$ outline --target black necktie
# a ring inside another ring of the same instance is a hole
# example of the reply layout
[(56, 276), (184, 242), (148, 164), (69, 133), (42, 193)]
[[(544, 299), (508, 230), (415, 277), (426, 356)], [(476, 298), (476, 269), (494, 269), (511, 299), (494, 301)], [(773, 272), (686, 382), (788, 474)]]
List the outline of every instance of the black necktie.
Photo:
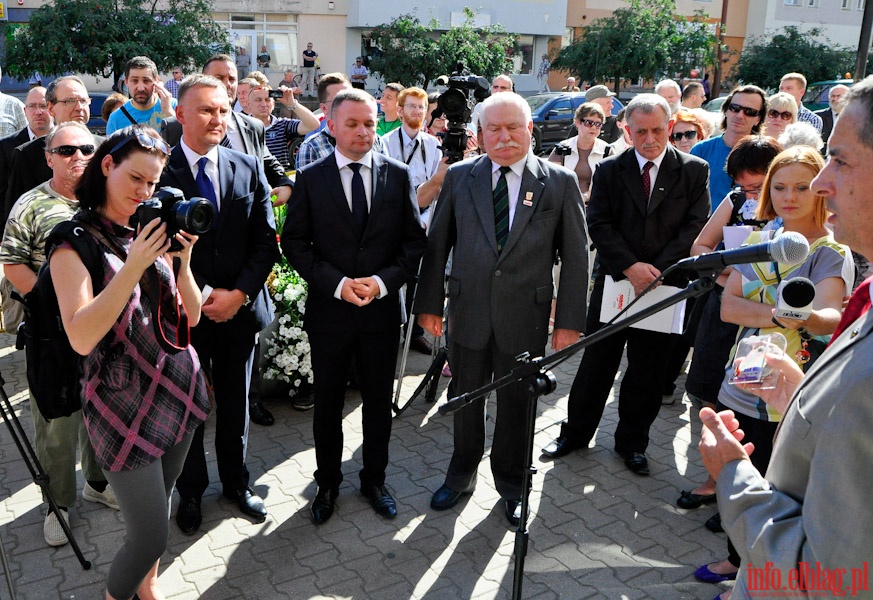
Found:
[(219, 208), (213, 184), (205, 170), (208, 160), (205, 156), (198, 159), (198, 172), (195, 180), (200, 196), (206, 199), (214, 205), (217, 215)]
[(508, 185), (506, 175), (511, 169), (507, 165), (500, 167), (500, 175), (493, 193), (495, 224), (495, 229), (498, 253), (500, 253), (505, 245), (509, 234), (509, 196)]
[(353, 172), (351, 189), (352, 201), (352, 213), (353, 219), (358, 229), (359, 237), (363, 234), (367, 223), (368, 215), (368, 210), (366, 198), (366, 194), (363, 179), (360, 170), (362, 166), (360, 163), (349, 163), (348, 166)]

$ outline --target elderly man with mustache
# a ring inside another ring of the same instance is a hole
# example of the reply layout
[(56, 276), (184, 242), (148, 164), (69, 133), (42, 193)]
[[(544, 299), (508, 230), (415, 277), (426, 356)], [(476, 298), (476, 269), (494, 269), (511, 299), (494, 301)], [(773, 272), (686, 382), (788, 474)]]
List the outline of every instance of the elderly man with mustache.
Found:
[[(414, 308), (424, 329), (433, 335), (442, 336), (445, 267), (450, 252), (454, 252), (448, 279), (450, 344), (449, 357), (456, 393), (468, 392), (511, 371), (517, 364), (515, 357), (525, 351), (536, 357), (544, 355), (554, 288), (552, 274), (556, 253), (562, 259), (562, 280), (558, 294), (552, 347), (558, 350), (576, 341), (584, 327), (588, 276), (588, 245), (580, 190), (574, 173), (536, 157), (530, 152), (532, 125), (530, 106), (515, 92), (493, 94), (484, 104), (479, 125), (485, 155), (454, 164), (448, 169), (429, 229), (428, 248), (423, 261)], [(509, 524), (517, 526), (521, 519), (522, 480), (526, 469), (524, 420), (529, 401), (522, 384), (516, 383), (497, 391), (498, 414), (491, 451), (491, 467)], [(478, 465), (485, 450), (485, 399), (478, 399), (454, 414), (454, 452), (444, 483), (432, 497), (431, 508), (447, 511), (475, 489)]]

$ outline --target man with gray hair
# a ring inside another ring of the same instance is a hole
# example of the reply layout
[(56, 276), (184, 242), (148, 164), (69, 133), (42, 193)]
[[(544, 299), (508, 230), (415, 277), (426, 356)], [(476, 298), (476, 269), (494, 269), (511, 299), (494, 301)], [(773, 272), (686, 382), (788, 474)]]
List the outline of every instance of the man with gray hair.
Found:
[[(594, 174), (588, 207), (589, 233), (598, 253), (601, 268), (595, 279), (586, 329), (589, 335), (603, 327), (600, 317), (607, 277), (629, 280), (637, 294), (658, 278), (664, 270), (689, 255), (692, 243), (705, 224), (709, 213), (708, 166), (705, 161), (678, 151), (668, 141), (671, 129), (670, 109), (664, 97), (653, 94), (639, 94), (626, 107), (626, 126), (634, 146), (601, 163)], [(649, 468), (645, 453), (649, 439), (648, 434), (661, 406), (661, 382), (673, 344), (671, 334), (630, 327), (586, 349), (568, 399), (568, 418), (557, 439), (545, 447), (543, 454), (551, 459), (563, 456), (576, 449), (588, 447), (598, 426), (623, 353), (627, 346), (628, 366), (619, 391), (619, 421), (615, 434), (615, 449), (629, 470), (639, 475), (649, 475)], [(684, 287), (687, 282), (685, 273), (675, 273), (663, 283)]]
[(842, 84), (837, 84), (830, 88), (828, 98), (830, 106), (814, 113), (822, 119), (823, 126), (821, 132), (823, 141), (827, 143), (837, 117), (842, 110), (844, 103), (844, 97), (850, 88)]
[[(828, 347), (805, 375), (789, 356), (766, 358), (779, 374), (774, 390), (750, 390), (783, 415), (774, 443), (766, 475), (759, 473), (749, 460), (750, 446), (742, 443), (743, 435), (731, 410), (718, 413), (707, 407), (699, 413), (704, 426), (699, 448), (708, 471), (717, 482), (717, 497), (723, 525), (743, 560), (731, 598), (780, 594), (771, 582), (791, 583), (798, 594), (870, 597), (868, 562), (873, 555), (873, 537), (868, 535), (873, 484), (869, 469), (873, 461), (873, 408), (870, 391), (873, 386), (873, 322), (869, 278), (854, 291)], [(836, 240), (867, 256), (873, 256), (873, 205), (870, 201), (873, 172), (873, 76), (853, 85), (829, 141), (829, 158), (826, 166), (811, 183), (812, 191), (825, 197), (832, 216), (828, 219)]]
[[(96, 148), (94, 137), (82, 123), (69, 121), (59, 125), (45, 139), (45, 160), (52, 172), (52, 178), (22, 195), (12, 207), (0, 247), (0, 264), (7, 279), (23, 297), (36, 285), (38, 269), (46, 259), (46, 242), (55, 225), (72, 217), (78, 207), (75, 189)], [(95, 458), (93, 447), (84, 426), (81, 410), (66, 417), (45, 420), (31, 394), (30, 398), (36, 455), (48, 475), (49, 487), (61, 513), (47, 512), (43, 527), (44, 539), (50, 546), (60, 546), (68, 542), (59, 520), (68, 521), (68, 508), (76, 502), (77, 448), (81, 453), (82, 470), (86, 481), (82, 494), (85, 501), (98, 502), (118, 510), (117, 500)]]
[(670, 108), (670, 112), (671, 116), (676, 114), (680, 107), (682, 96), (681, 88), (677, 82), (671, 79), (663, 79), (656, 84), (655, 89), (655, 93), (663, 97), (667, 102)]
[[(448, 284), (450, 341), (449, 358), (456, 393), (468, 392), (509, 373), (518, 364), (515, 357), (526, 351), (532, 356), (544, 356), (554, 289), (552, 274), (556, 254), (562, 258), (562, 279), (557, 295), (552, 349), (559, 350), (578, 340), (585, 321), (588, 274), (588, 247), (581, 195), (575, 173), (535, 157), (530, 151), (533, 126), (529, 104), (520, 96), (509, 91), (493, 95), (482, 103), (481, 134), (485, 155), (457, 163), (448, 169), (429, 229), (428, 248), (423, 261), (413, 310), (425, 330), (436, 337), (443, 334), (444, 281)], [(525, 417), (529, 400), (520, 382), (497, 391), (498, 416), (491, 451), (491, 468), (510, 525), (520, 524), (523, 474), (531, 465), (525, 463)], [(435, 510), (449, 510), (474, 489), (485, 444), (485, 398), (481, 398), (454, 413), (454, 452), (443, 484), (433, 495), (430, 506)], [(451, 271), (446, 279), (446, 262), (453, 251)]]

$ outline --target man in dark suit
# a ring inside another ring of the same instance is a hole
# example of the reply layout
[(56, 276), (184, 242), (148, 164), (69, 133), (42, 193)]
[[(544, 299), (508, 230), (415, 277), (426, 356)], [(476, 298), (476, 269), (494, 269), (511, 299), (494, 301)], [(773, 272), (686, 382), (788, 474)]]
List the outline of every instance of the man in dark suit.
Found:
[(44, 87), (39, 86), (31, 89), (28, 93), (25, 100), (25, 116), (28, 122), (28, 126), (0, 140), (0, 201), (4, 202), (3, 223), (8, 217), (8, 211), (12, 206), (5, 207), (5, 202), (8, 180), (8, 171), (14, 149), (39, 137), (46, 135), (52, 130), (53, 120), (49, 113), (45, 98), (46, 91)]
[[(557, 296), (552, 348), (560, 349), (578, 340), (585, 321), (588, 280), (588, 245), (580, 190), (574, 173), (537, 158), (529, 151), (533, 126), (529, 105), (514, 92), (495, 94), (483, 103), (480, 130), (486, 156), (453, 165), (446, 174), (429, 231), (428, 250), (422, 265), (414, 308), (424, 329), (436, 337), (442, 335), (445, 269), (450, 252), (454, 252), (448, 281), (450, 346), (449, 357), (456, 393), (468, 392), (506, 374), (517, 364), (515, 357), (524, 351), (535, 357), (544, 355), (554, 288), (552, 275), (556, 254), (562, 258), (562, 274)], [(506, 517), (513, 526), (519, 524), (525, 461), (525, 418), (529, 401), (522, 385), (517, 383), (497, 391), (498, 415), (491, 452), (491, 466), (498, 492), (503, 499)], [(454, 413), (454, 451), (444, 483), (432, 497), (431, 507), (436, 510), (448, 510), (475, 487), (477, 470), (485, 449), (485, 399), (480, 399)]]
[[(233, 111), (227, 123), (227, 135), (221, 144), (254, 157), (261, 162), (271, 189), (270, 194), (275, 207), (286, 204), (291, 194), (293, 183), (287, 176), (283, 167), (267, 147), (265, 141), (265, 128), (262, 122), (239, 112)], [(224, 84), (231, 107), (236, 102), (238, 88), (237, 67), (233, 58), (225, 54), (218, 54), (210, 57), (203, 67), (202, 73), (216, 78)], [(256, 362), (253, 368), (249, 409), (251, 420), (260, 425), (273, 425), (274, 417), (259, 400), (260, 374)], [(161, 121), (161, 134), (171, 147), (177, 145), (182, 135), (182, 129), (178, 121), (171, 117)]]
[[(603, 269), (596, 277), (588, 319), (588, 333), (594, 332), (603, 326), (599, 319), (606, 276), (618, 280), (627, 278), (638, 294), (671, 265), (689, 255), (691, 244), (706, 222), (709, 213), (708, 164), (701, 159), (676, 151), (668, 142), (671, 127), (669, 105), (660, 95), (640, 94), (626, 108), (627, 129), (635, 146), (601, 163), (594, 177), (588, 208), (589, 231)], [(589, 444), (599, 423), (626, 345), (628, 365), (619, 394), (619, 422), (615, 434), (615, 448), (631, 471), (640, 475), (649, 475), (646, 451), (649, 428), (657, 416), (661, 403), (661, 380), (671, 348), (670, 334), (631, 328), (604, 339), (585, 351), (568, 399), (568, 420), (562, 427), (560, 436), (543, 450), (544, 456), (556, 458)], [(667, 284), (685, 286), (684, 275), (666, 280)]]
[[(227, 96), (220, 81), (206, 75), (192, 75), (182, 81), (178, 95), (177, 117), (183, 128), (182, 140), (174, 149), (160, 182), (181, 189), (187, 198), (199, 196), (217, 203), (218, 217), (213, 229), (201, 236), (191, 260), (192, 273), (203, 290), (203, 319), (192, 331), (192, 342), (203, 364), (211, 374), (217, 414), (215, 440), (219, 474), (224, 496), (235, 501), (243, 513), (262, 522), (267, 513), (263, 502), (249, 486), (250, 477), (245, 462), (248, 427), (248, 395), (256, 334), (272, 320), (272, 309), (264, 283), (279, 255), (268, 186), (260, 164), (254, 158), (220, 146), (231, 110)], [(203, 445), (204, 425), (196, 430), (184, 468), (176, 484), (181, 500), (176, 519), (181, 531), (193, 534), (201, 524), (200, 500), (209, 483)]]
[(823, 125), (822, 130), (822, 139), (826, 145), (833, 129), (834, 124), (843, 107), (843, 99), (845, 95), (849, 90), (848, 86), (840, 84), (836, 84), (830, 89), (828, 98), (829, 102), (829, 107), (815, 112), (822, 120)]
[(315, 412), (313, 426), (317, 465), (315, 478), (319, 488), (310, 509), (315, 524), (325, 523), (332, 515), (342, 477), (341, 460), (343, 447), (342, 414), (347, 373), (353, 356), (357, 361), (363, 408), (363, 469), (360, 473), (361, 491), (377, 513), (387, 518), (396, 517), (396, 503), (384, 485), (391, 428), (391, 397), (401, 321), (400, 288), (415, 275), (427, 241), (420, 222), (414, 187), (405, 164), (371, 151), (376, 134), (377, 113), (375, 100), (364, 91), (349, 89), (338, 93), (333, 102), (328, 125), (336, 141), (335, 152), (299, 170), (281, 241), (283, 251), (294, 268), (310, 284), (303, 325), (310, 339), (314, 384)]
[[(7, 216), (14, 202), (24, 193), (52, 178), (53, 174), (45, 159), (45, 137), (41, 136), (14, 149), (9, 162), (8, 181), (5, 199), (5, 213)], [(80, 78), (75, 76), (64, 76), (53, 80), (46, 89), (45, 99), (49, 114), (57, 124), (69, 121), (77, 121), (87, 125), (90, 115), (90, 98), (84, 84)], [(100, 144), (104, 139), (95, 135), (95, 143)]]

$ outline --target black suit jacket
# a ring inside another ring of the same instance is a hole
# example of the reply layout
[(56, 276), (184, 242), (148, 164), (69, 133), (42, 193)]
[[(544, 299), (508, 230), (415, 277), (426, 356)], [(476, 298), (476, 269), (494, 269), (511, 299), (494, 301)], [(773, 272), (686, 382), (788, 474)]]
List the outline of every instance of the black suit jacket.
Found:
[(30, 135), (27, 127), (26, 127), (0, 140), (0, 201), (3, 205), (3, 222), (7, 221), (12, 204), (6, 201), (6, 195), (8, 184), (9, 171), (12, 159), (13, 150), (17, 147), (30, 141)]
[(832, 131), (835, 119), (832, 109), (829, 107), (815, 112), (821, 118), (823, 123), (822, 132), (822, 139), (826, 144)]
[[(589, 235), (597, 250), (602, 269), (601, 276), (609, 273), (615, 280), (624, 279), (623, 271), (636, 262), (649, 263), (661, 271), (689, 255), (691, 245), (707, 221), (710, 208), (710, 198), (708, 189), (709, 167), (706, 162), (696, 157), (677, 151), (669, 145), (654, 182), (652, 194), (647, 206), (644, 196), (642, 177), (633, 147), (602, 162), (594, 174), (588, 208)], [(685, 286), (683, 273), (674, 278), (668, 278), (668, 283)]]
[[(360, 241), (342, 185), (335, 153), (298, 170), (295, 190), (290, 201), (281, 240), (282, 249), (292, 266), (310, 285), (303, 325), (307, 331), (350, 331), (373, 332), (394, 329), (401, 323), (401, 307), (398, 295), (399, 288), (416, 275), (427, 241), (419, 216), (414, 189), (406, 165), (377, 153), (372, 153), (372, 183), (371, 206), (366, 228)], [(342, 278), (368, 277), (378, 275), (387, 287), (388, 295), (360, 308), (333, 296)]]
[[(266, 289), (265, 282), (279, 256), (273, 213), (269, 197), (269, 188), (260, 165), (254, 158), (223, 147), (218, 147), (218, 160), (220, 199), (220, 212), (217, 224), (211, 231), (202, 235), (194, 248), (191, 261), (191, 269), (199, 286), (209, 285), (214, 288), (239, 289), (253, 300), (248, 306), (243, 306), (234, 318), (225, 324), (243, 336), (254, 335), (272, 321), (273, 311)], [(161, 178), (161, 185), (177, 187), (189, 198), (199, 195), (196, 183), (181, 146), (175, 146)], [(204, 317), (198, 326), (215, 324)]]
[[(265, 143), (265, 128), (261, 121), (233, 111), (230, 118), (235, 119), (236, 125), (241, 134), (245, 147), (245, 153), (255, 157), (263, 163), (263, 168), (271, 188), (286, 185), (293, 187), (294, 183), (288, 178), (282, 165), (269, 150)], [(162, 120), (160, 134), (171, 147), (177, 146), (182, 136), (182, 126), (174, 117)]]

